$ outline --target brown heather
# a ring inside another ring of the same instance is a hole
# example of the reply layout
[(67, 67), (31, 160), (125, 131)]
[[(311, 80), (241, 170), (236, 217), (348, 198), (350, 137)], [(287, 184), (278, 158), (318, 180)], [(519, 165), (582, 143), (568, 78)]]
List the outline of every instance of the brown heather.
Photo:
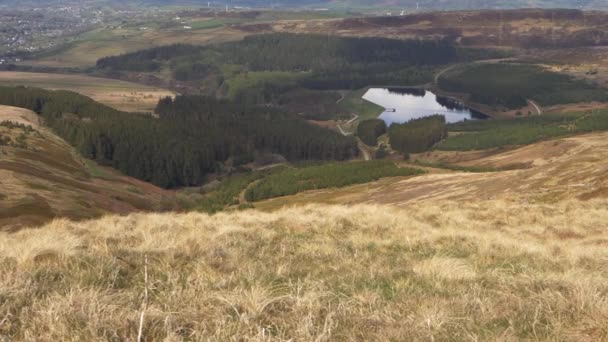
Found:
[[(404, 209), (376, 206), (310, 206), (267, 213), (252, 211), (216, 214), (135, 214), (125, 217), (111, 216), (88, 222), (55, 221), (40, 228), (0, 234), (0, 341), (134, 341), (137, 336), (144, 292), (147, 287), (149, 297), (143, 325), (143, 341), (510, 341), (533, 340), (564, 341), (608, 341), (608, 200), (585, 201), (569, 201), (548, 205), (495, 201), (468, 203), (447, 202), (409, 206)], [(148, 283), (144, 282), (144, 260), (147, 255)]]

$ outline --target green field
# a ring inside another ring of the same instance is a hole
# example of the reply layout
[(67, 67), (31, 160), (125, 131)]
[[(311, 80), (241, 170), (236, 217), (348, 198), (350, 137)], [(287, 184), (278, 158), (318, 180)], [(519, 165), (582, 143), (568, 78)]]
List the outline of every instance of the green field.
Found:
[[(181, 21), (176, 21), (170, 16), (163, 16), (145, 21), (136, 23), (115, 22), (102, 27), (95, 28), (90, 31), (66, 38), (58, 47), (38, 53), (32, 58), (20, 63), (27, 65), (68, 68), (81, 68), (93, 66), (99, 58), (127, 53), (152, 47), (177, 43), (202, 44), (238, 40), (249, 34), (244, 31), (231, 29), (229, 25), (249, 23), (267, 23), (282, 20), (310, 20), (348, 17), (356, 15), (350, 11), (340, 10), (334, 11), (262, 11), (256, 17), (223, 16), (203, 18), (183, 16)], [(195, 10), (195, 7), (174, 7), (164, 7), (165, 14), (172, 10), (178, 13), (184, 10)]]
[(97, 60), (104, 57), (128, 53), (158, 46), (178, 43), (199, 44), (203, 45), (211, 43), (236, 40), (243, 38), (247, 33), (229, 29), (225, 25), (238, 22), (231, 19), (214, 19), (194, 22), (193, 29), (183, 29), (190, 24), (175, 25), (168, 27), (160, 27), (159, 23), (151, 22), (136, 26), (113, 26), (96, 29), (67, 39), (65, 43), (58, 47), (35, 55), (30, 59), (24, 61), (19, 64), (43, 67), (72, 68), (84, 68), (94, 66)]
[(370, 119), (375, 119), (383, 112), (384, 108), (366, 100), (361, 97), (367, 92), (368, 88), (364, 88), (358, 90), (350, 91), (346, 94), (344, 98), (339, 104), (344, 110), (359, 115), (359, 121)]
[(278, 71), (256, 71), (254, 72), (239, 73), (232, 77), (226, 80), (228, 91), (227, 95), (230, 99), (234, 99), (238, 96), (246, 96), (249, 91), (250, 95), (263, 95), (258, 92), (263, 91), (264, 86), (272, 84), (281, 87), (295, 87), (297, 83), (297, 80), (307, 75), (307, 73)]
[(346, 112), (354, 114), (359, 118), (350, 124), (340, 126), (347, 132), (355, 132), (359, 123), (366, 120), (377, 118), (384, 110), (385, 108), (363, 99), (363, 95), (367, 92), (368, 88), (365, 88), (346, 92), (343, 100), (339, 102), (339, 107)]

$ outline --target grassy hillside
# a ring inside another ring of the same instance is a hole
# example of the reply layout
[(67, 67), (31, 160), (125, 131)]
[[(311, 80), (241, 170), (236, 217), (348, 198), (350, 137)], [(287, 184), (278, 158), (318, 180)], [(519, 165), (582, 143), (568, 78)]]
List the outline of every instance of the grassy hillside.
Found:
[(126, 177), (114, 171), (78, 157), (74, 149), (47, 129), (38, 125), (38, 116), (30, 111), (12, 107), (0, 106), (0, 122), (6, 121), (17, 122), (26, 126), (0, 125), (0, 140), (9, 137), (9, 143), (5, 144), (0, 143), (0, 230), (9, 230), (30, 224), (40, 224), (58, 216), (66, 216), (74, 218), (92, 218), (108, 213), (126, 213), (139, 210), (154, 210), (161, 209), (163, 200), (170, 208), (172, 204), (172, 194), (149, 184)]
[[(391, 10), (393, 16), (382, 17), (372, 16), (360, 18), (347, 18), (340, 20), (327, 20), (284, 22), (274, 22), (266, 27), (266, 31), (321, 33), (331, 33), (352, 36), (376, 36), (405, 39), (417, 37), (429, 39), (441, 37), (456, 41), (465, 46), (490, 46), (544, 48), (590, 46), (607, 45), (606, 33), (606, 12), (584, 12), (576, 10), (557, 10), (535, 9), (492, 11), (438, 11), (434, 12), (424, 11), (401, 16), (394, 16), (405, 8)], [(236, 27), (246, 32), (255, 29), (254, 24), (242, 24)], [(448, 0), (444, 0), (445, 8), (464, 3)], [(423, 9), (429, 9), (423, 1), (418, 1)], [(530, 7), (538, 7), (540, 2), (536, 1)], [(383, 14), (389, 11), (375, 12)], [(554, 8), (560, 5), (555, 4)]]
[(138, 25), (101, 28), (85, 33), (73, 38), (71, 42), (56, 49), (39, 54), (28, 60), (20, 63), (26, 65), (52, 67), (66, 67), (70, 68), (77, 67), (92, 67), (98, 59), (102, 57), (126, 53), (161, 45), (172, 44), (178, 42), (196, 44), (207, 44), (215, 42), (237, 40), (242, 38), (247, 34), (229, 28), (222, 25), (207, 27), (201, 22), (195, 22), (200, 28), (186, 30), (181, 26), (162, 28), (155, 21)]
[(207, 340), (300, 341), (507, 340), (537, 340), (598, 341), (607, 339), (608, 283), (605, 222), (608, 218), (607, 201), (579, 202), (571, 201), (551, 206), (492, 201), (480, 203), (455, 202), (414, 205), (403, 210), (377, 206), (312, 206), (269, 213), (251, 211), (211, 216), (203, 214), (137, 214), (78, 223), (62, 220), (31, 230), (0, 234), (0, 317), (0, 337), (10, 340), (135, 340), (141, 326), (144, 340)]
[(52, 90), (65, 90), (77, 92), (119, 110), (137, 112), (152, 112), (158, 103), (159, 98), (169, 96), (174, 96), (173, 92), (167, 90), (139, 84), (112, 79), (86, 76), (85, 75), (65, 74), (40, 73), (20, 72), (6, 72), (0, 72), (0, 83), (5, 86), (24, 86), (42, 88)]
[[(364, 203), (385, 204), (405, 207), (412, 203), (426, 203), (430, 205), (440, 200), (451, 200), (463, 202), (498, 199), (529, 203), (553, 203), (574, 198), (585, 200), (599, 198), (606, 198), (608, 194), (608, 176), (605, 171), (608, 166), (608, 133), (602, 132), (544, 141), (515, 149), (500, 148), (491, 150), (459, 152), (433, 151), (411, 156), (422, 165), (444, 167), (448, 165), (450, 169), (427, 169), (427, 174), (410, 178), (383, 179), (376, 182), (336, 189), (315, 191), (255, 203), (256, 209), (273, 210), (284, 206), (305, 205), (311, 203), (339, 204), (343, 203), (358, 204)], [(406, 165), (418, 167), (421, 165), (402, 163)]]

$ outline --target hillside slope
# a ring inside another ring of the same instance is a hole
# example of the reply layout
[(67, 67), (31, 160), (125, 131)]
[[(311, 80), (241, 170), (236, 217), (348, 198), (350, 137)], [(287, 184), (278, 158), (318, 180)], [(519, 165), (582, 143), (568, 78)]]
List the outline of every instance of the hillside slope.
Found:
[(93, 77), (84, 75), (44, 73), (22, 72), (0, 71), (0, 81), (3, 86), (22, 86), (40, 88), (51, 90), (65, 90), (79, 93), (118, 110), (133, 112), (153, 112), (160, 98), (169, 96), (173, 97), (175, 94), (167, 90), (144, 85), (107, 78)]
[(607, 200), (586, 202), (568, 201), (552, 205), (533, 205), (516, 202), (495, 201), (423, 203), (400, 209), (378, 206), (311, 206), (268, 213), (252, 211), (216, 214), (135, 214), (125, 217), (111, 216), (81, 223), (59, 220), (38, 228), (0, 236), (0, 340), (84, 341), (135, 340), (141, 325), (145, 341), (213, 340), (296, 341), (446, 341), (450, 340), (515, 341), (527, 340), (596, 341), (608, 340), (608, 265)]
[[(442, 0), (284, 0), (271, 3), (265, 0), (233, 0), (229, 3), (233, 6), (249, 6), (266, 8), (270, 5), (276, 7), (328, 6), (333, 7), (383, 7), (394, 8), (401, 7), (414, 10), (419, 5), (420, 9), (426, 10), (430, 9), (437, 10), (501, 8), (524, 8), (533, 7), (556, 8), (574, 8), (597, 9), (606, 8), (605, 2), (598, 0), (513, 0), (509, 1), (491, 0), (470, 0), (464, 1)], [(201, 6), (201, 2), (197, 0), (130, 0), (126, 1), (110, 0), (96, 0), (97, 3), (128, 5), (154, 5), (158, 6), (191, 5)], [(0, 4), (13, 5), (18, 4), (24, 6), (59, 4), (73, 4), (75, 0), (0, 0)], [(211, 2), (221, 8), (222, 2)], [(92, 0), (88, 0), (83, 3), (92, 2)]]
[[(0, 106), (0, 122), (22, 123), (23, 127), (0, 124), (0, 137), (8, 137), (8, 142), (0, 144), (0, 230), (12, 229), (29, 224), (39, 224), (58, 216), (66, 216), (74, 218), (89, 218), (99, 216), (105, 213), (126, 213), (138, 210), (146, 210), (159, 209), (162, 198), (170, 200), (171, 193), (146, 183), (122, 175), (108, 168), (104, 168), (80, 158), (71, 146), (38, 123), (38, 116), (30, 111), (14, 107)], [(32, 131), (24, 127), (33, 127)]]
[(272, 22), (265, 25), (247, 23), (233, 26), (247, 32), (281, 32), (331, 34), (347, 36), (378, 37), (401, 39), (433, 39), (442, 38), (465, 46), (478, 47), (483, 46), (528, 48), (560, 48), (590, 46), (608, 46), (606, 19), (608, 15), (601, 11), (586, 12), (575, 10), (522, 9), (512, 10), (448, 11), (415, 13), (402, 16), (369, 17), (322, 20), (288, 20)]
[(310, 203), (329, 203), (333, 204), (348, 203), (390, 204), (396, 206), (405, 206), (414, 202), (431, 203), (440, 200), (472, 201), (498, 199), (548, 203), (575, 198), (584, 200), (596, 198), (606, 198), (608, 194), (608, 133), (593, 133), (560, 139), (545, 141), (506, 151), (481, 151), (457, 153), (435, 152), (416, 156), (415, 158), (439, 164), (447, 164), (465, 168), (490, 169), (506, 169), (506, 171), (476, 173), (468, 172), (450, 172), (446, 170), (408, 179), (402, 178), (385, 179), (372, 183), (339, 189), (315, 191), (256, 203), (256, 207), (263, 209), (274, 209), (287, 205), (298, 205)]

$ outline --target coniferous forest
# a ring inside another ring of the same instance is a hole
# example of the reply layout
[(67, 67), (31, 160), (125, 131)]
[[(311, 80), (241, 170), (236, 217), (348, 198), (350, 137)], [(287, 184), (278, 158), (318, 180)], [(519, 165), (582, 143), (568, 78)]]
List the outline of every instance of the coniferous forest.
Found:
[(376, 146), (379, 137), (387, 132), (387, 126), (384, 120), (378, 119), (371, 119), (360, 122), (357, 128), (357, 136), (366, 144), (370, 146)]
[[(247, 91), (253, 91), (261, 101), (268, 101), (272, 96), (300, 87), (320, 90), (355, 89), (374, 84), (401, 85), (425, 83), (431, 80), (435, 66), (453, 62), (460, 57), (456, 48), (447, 41), (439, 40), (399, 40), (383, 38), (350, 38), (322, 35), (304, 34), (274, 33), (249, 36), (240, 41), (204, 46), (197, 46), (181, 44), (159, 47), (127, 54), (102, 58), (97, 63), (98, 70), (106, 72), (153, 72), (167, 69), (175, 80), (205, 85), (204, 90), (208, 93), (213, 93), (223, 85), (237, 86), (226, 81), (245, 78), (250, 82), (262, 74), (267, 77), (277, 73), (289, 73), (291, 83), (276, 79), (243, 91), (242, 97), (254, 97)], [(258, 96), (261, 91), (265, 96)]]
[[(168, 188), (203, 184), (206, 174), (225, 170), (226, 164), (234, 167), (251, 162), (259, 155), (278, 154), (291, 161), (308, 160), (348, 160), (358, 155), (357, 139), (308, 123), (305, 119), (325, 119), (349, 117), (349, 113), (339, 106), (340, 94), (332, 90), (355, 89), (373, 84), (398, 85), (427, 83), (439, 66), (455, 62), (462, 57), (454, 46), (443, 40), (400, 40), (381, 38), (351, 38), (310, 34), (275, 33), (249, 36), (241, 41), (201, 46), (182, 44), (158, 47), (118, 56), (102, 58), (97, 63), (97, 71), (113, 75), (123, 73), (158, 73), (169, 75), (172, 80), (198, 86), (199, 91), (185, 93), (209, 95), (185, 95), (160, 100), (154, 115), (125, 113), (108, 107), (76, 93), (28, 88), (3, 88), (0, 94), (0, 103), (32, 109), (44, 118), (45, 123), (86, 157), (115, 168), (130, 176)], [(445, 137), (445, 121), (434, 117), (401, 125), (393, 125), (389, 131), (391, 145), (399, 151), (415, 153), (426, 150)], [(379, 119), (359, 124), (358, 136), (368, 145), (376, 145), (378, 136), (386, 132), (386, 125)]]
[(23, 87), (13, 88), (1, 87), (0, 92), (0, 104), (28, 108), (40, 114), (49, 128), (78, 149), (83, 156), (113, 167), (128, 175), (166, 188), (202, 184), (205, 175), (221, 168), (221, 164), (229, 159), (245, 162), (251, 160), (256, 153), (264, 152), (281, 154), (289, 160), (345, 160), (357, 155), (358, 151), (355, 139), (320, 127), (314, 126), (299, 118), (270, 108), (240, 105), (236, 103), (200, 96), (178, 96), (175, 100), (168, 98), (160, 100), (157, 110), (158, 118), (143, 114), (124, 113), (98, 103), (82, 95), (65, 91), (50, 91)]
[[(171, 61), (174, 67), (181, 64), (203, 64), (207, 62), (222, 62), (227, 64), (246, 65), (250, 71), (319, 71), (343, 69), (355, 66), (375, 67), (382, 64), (435, 65), (449, 63), (457, 58), (456, 49), (449, 43), (444, 41), (412, 40), (407, 41), (383, 38), (349, 38), (333, 36), (308, 34), (273, 33), (246, 37), (242, 41), (225, 43), (208, 46), (199, 46), (180, 44), (158, 47), (122, 55), (103, 58), (97, 62), (97, 67), (119, 70), (151, 71), (159, 69), (164, 61)], [(213, 58), (219, 54), (221, 59)]]
[(392, 148), (404, 153), (417, 153), (424, 152), (428, 150), (443, 139), (447, 137), (448, 132), (444, 115), (434, 115), (426, 117), (412, 120), (402, 124), (397, 124), (393, 123), (388, 129), (389, 135), (389, 141)]
[(489, 64), (473, 65), (448, 73), (439, 79), (440, 88), (447, 91), (469, 93), (471, 101), (492, 106), (501, 106), (511, 109), (515, 109), (527, 106), (528, 99), (533, 100), (543, 106), (550, 106), (568, 103), (590, 102), (594, 101), (603, 102), (608, 101), (608, 92), (597, 85), (576, 79), (571, 76), (550, 71), (536, 65), (518, 64), (508, 64)]

